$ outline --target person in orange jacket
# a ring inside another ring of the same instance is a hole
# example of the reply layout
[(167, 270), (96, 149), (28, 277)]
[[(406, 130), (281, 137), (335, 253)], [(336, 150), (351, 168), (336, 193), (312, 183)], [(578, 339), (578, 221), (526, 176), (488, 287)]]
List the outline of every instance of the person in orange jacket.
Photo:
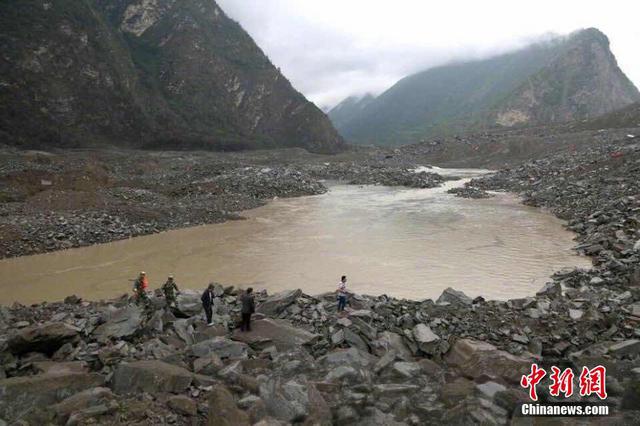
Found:
[(139, 276), (134, 282), (133, 289), (135, 300), (137, 304), (144, 303), (148, 303), (149, 301), (147, 293), (148, 284), (148, 280), (145, 272), (143, 270), (139, 275)]

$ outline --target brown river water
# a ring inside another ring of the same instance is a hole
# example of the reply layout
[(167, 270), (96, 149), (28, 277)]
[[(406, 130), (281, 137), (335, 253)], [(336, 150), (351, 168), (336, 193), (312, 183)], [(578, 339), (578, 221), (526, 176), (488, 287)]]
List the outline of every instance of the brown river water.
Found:
[(464, 183), (461, 179), (435, 189), (414, 189), (365, 186), (331, 185), (329, 193), (318, 196), (275, 200), (263, 207), (244, 213), (246, 220), (189, 228), (88, 247), (0, 261), (0, 304), (58, 301), (73, 293), (87, 299), (112, 298), (131, 291), (131, 280), (142, 269), (148, 273), (151, 288), (159, 287), (169, 274), (174, 274), (180, 287), (198, 289), (213, 281), (275, 292), (280, 290), (299, 288), (310, 294), (333, 291), (341, 275), (347, 274), (351, 291), (372, 295), (384, 294), (411, 299), (436, 298), (446, 287), (453, 287), (473, 297), (481, 295), (488, 299), (504, 299), (529, 296), (541, 288), (553, 272), (565, 267), (590, 267), (590, 260), (572, 253), (573, 234), (564, 229), (562, 221), (541, 210), (525, 206), (512, 194), (498, 194), (495, 198), (480, 200), (461, 199), (445, 193), (448, 188)]

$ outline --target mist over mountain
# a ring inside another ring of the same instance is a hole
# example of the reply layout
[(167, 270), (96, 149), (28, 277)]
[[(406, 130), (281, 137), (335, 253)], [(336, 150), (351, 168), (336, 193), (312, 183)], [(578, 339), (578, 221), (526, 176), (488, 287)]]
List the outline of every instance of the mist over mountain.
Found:
[[(640, 93), (618, 66), (606, 36), (598, 30), (592, 28), (578, 31), (568, 36), (534, 44), (520, 50), (483, 60), (461, 62), (433, 68), (404, 78), (362, 108), (353, 108), (354, 101), (347, 99), (337, 112), (331, 111), (330, 116), (340, 132), (349, 142), (369, 144), (396, 145), (415, 142), (429, 136), (490, 127), (510, 127), (563, 122), (592, 118), (624, 107), (640, 99)], [(339, 113), (344, 108), (349, 114)]]
[(329, 117), (336, 127), (340, 127), (348, 123), (376, 99), (372, 94), (367, 94), (362, 96), (351, 96), (345, 99), (328, 111), (328, 115)]
[(55, 2), (38, 0), (7, 0), (0, 4), (0, 128), (0, 142), (11, 145), (44, 147), (110, 144), (127, 147), (224, 149), (229, 150), (296, 146), (319, 152), (335, 152), (343, 147), (343, 141), (322, 111), (295, 90), (238, 23), (228, 18), (214, 1), (196, 0), (60, 0)]

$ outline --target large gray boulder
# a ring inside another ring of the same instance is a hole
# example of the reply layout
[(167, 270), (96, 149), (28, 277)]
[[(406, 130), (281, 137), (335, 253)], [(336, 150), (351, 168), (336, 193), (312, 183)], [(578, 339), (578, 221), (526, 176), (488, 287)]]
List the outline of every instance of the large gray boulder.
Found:
[(372, 351), (376, 356), (381, 357), (390, 352), (394, 352), (398, 358), (407, 361), (411, 360), (413, 357), (411, 351), (404, 342), (403, 337), (395, 333), (388, 331), (384, 331), (379, 334), (378, 339), (370, 343)]
[(289, 321), (269, 318), (266, 318), (252, 322), (252, 330), (249, 332), (243, 332), (238, 329), (230, 337), (234, 340), (244, 342), (257, 349), (261, 349), (266, 346), (274, 345), (280, 351), (285, 351), (313, 343), (320, 337), (318, 334), (311, 333), (301, 328), (293, 326)]
[(110, 389), (105, 387), (95, 387), (78, 393), (69, 397), (54, 405), (52, 408), (58, 419), (66, 420), (71, 414), (95, 405), (107, 403), (114, 400), (115, 397)]
[(0, 380), (0, 417), (10, 422), (39, 413), (51, 406), (79, 392), (104, 385), (104, 378), (98, 373), (76, 373), (60, 374), (44, 374), (29, 376), (16, 377)]
[(357, 369), (374, 365), (378, 359), (369, 353), (358, 349), (354, 347), (347, 349), (337, 349), (317, 359), (317, 361), (325, 367), (350, 366)]
[(39, 352), (51, 354), (61, 347), (65, 343), (71, 340), (78, 334), (80, 330), (67, 324), (60, 322), (53, 322), (40, 325), (35, 325), (24, 328), (8, 340), (7, 344), (9, 351), (15, 354), (20, 354), (28, 352)]
[(412, 331), (413, 336), (416, 343), (421, 351), (427, 354), (434, 355), (439, 352), (440, 337), (431, 330), (430, 327), (424, 324), (420, 323), (415, 326)]
[(472, 305), (473, 301), (471, 298), (461, 291), (458, 291), (450, 287), (445, 289), (436, 302), (438, 304), (442, 304), (447, 303), (457, 305), (465, 305), (469, 306)]
[(260, 384), (260, 395), (266, 406), (268, 413), (275, 418), (290, 423), (301, 422), (306, 420), (308, 424), (327, 425), (331, 425), (331, 412), (325, 400), (312, 383), (301, 383), (294, 380), (285, 381), (279, 377), (272, 377)]
[(184, 392), (191, 385), (193, 378), (193, 374), (187, 370), (183, 368), (157, 360), (149, 360), (147, 361), (138, 361), (130, 363), (121, 363), (115, 371), (112, 382), (112, 387), (115, 392), (119, 394), (128, 394), (143, 391), (154, 394), (159, 392), (178, 393)]
[(211, 356), (215, 354), (221, 359), (228, 358), (246, 358), (248, 353), (248, 345), (245, 343), (231, 340), (225, 337), (214, 337), (191, 346), (191, 351), (195, 357), (202, 358)]
[(474, 379), (483, 375), (494, 378), (501, 378), (512, 383), (518, 383), (523, 374), (527, 374), (530, 370), (532, 359), (513, 355), (509, 353), (498, 349), (494, 346), (488, 343), (471, 339), (458, 339), (454, 344), (449, 352), (445, 355), (445, 362), (449, 365), (458, 369), (462, 375)]
[(268, 316), (277, 316), (302, 295), (302, 291), (298, 289), (294, 290), (284, 291), (270, 296), (258, 305), (256, 311)]
[(640, 340), (636, 339), (631, 339), (612, 344), (608, 349), (609, 354), (619, 358), (625, 356), (629, 356), (633, 358), (640, 354)]
[(99, 326), (94, 330), (93, 335), (99, 340), (120, 339), (132, 336), (140, 329), (144, 318), (142, 309), (134, 305), (129, 305), (125, 307), (117, 309), (112, 307), (108, 310), (104, 312), (103, 317), (104, 323)]
[(203, 309), (201, 299), (201, 295), (199, 292), (192, 290), (183, 290), (177, 295), (176, 300), (176, 308), (179, 312), (188, 317), (195, 316), (199, 314), (203, 314)]

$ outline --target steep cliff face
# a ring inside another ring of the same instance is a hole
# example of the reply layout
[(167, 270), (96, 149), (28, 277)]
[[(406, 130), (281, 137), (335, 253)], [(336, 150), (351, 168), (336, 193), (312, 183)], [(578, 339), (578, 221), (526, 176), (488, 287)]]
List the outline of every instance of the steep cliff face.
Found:
[(623, 107), (640, 99), (640, 93), (619, 68), (609, 46), (607, 37), (596, 29), (586, 29), (565, 37), (533, 45), (518, 51), (483, 60), (459, 63), (438, 67), (406, 77), (375, 99), (346, 121), (333, 121), (337, 128), (350, 142), (391, 145), (416, 142), (428, 136), (489, 127), (506, 127), (554, 123), (591, 118)]
[(3, 54), (0, 58), (0, 132), (3, 142), (15, 145), (50, 146), (54, 145), (81, 146), (103, 143), (134, 147), (240, 149), (296, 146), (319, 152), (334, 152), (343, 148), (343, 142), (325, 115), (293, 88), (240, 26), (226, 16), (213, 0), (8, 0), (0, 4), (0, 44)]
[(498, 124), (508, 126), (524, 123), (553, 123), (592, 118), (619, 109), (640, 99), (638, 91), (621, 71), (614, 56), (610, 50), (608, 38), (596, 29), (588, 29), (575, 34), (553, 59), (549, 64), (523, 82), (500, 106), (494, 118)]

